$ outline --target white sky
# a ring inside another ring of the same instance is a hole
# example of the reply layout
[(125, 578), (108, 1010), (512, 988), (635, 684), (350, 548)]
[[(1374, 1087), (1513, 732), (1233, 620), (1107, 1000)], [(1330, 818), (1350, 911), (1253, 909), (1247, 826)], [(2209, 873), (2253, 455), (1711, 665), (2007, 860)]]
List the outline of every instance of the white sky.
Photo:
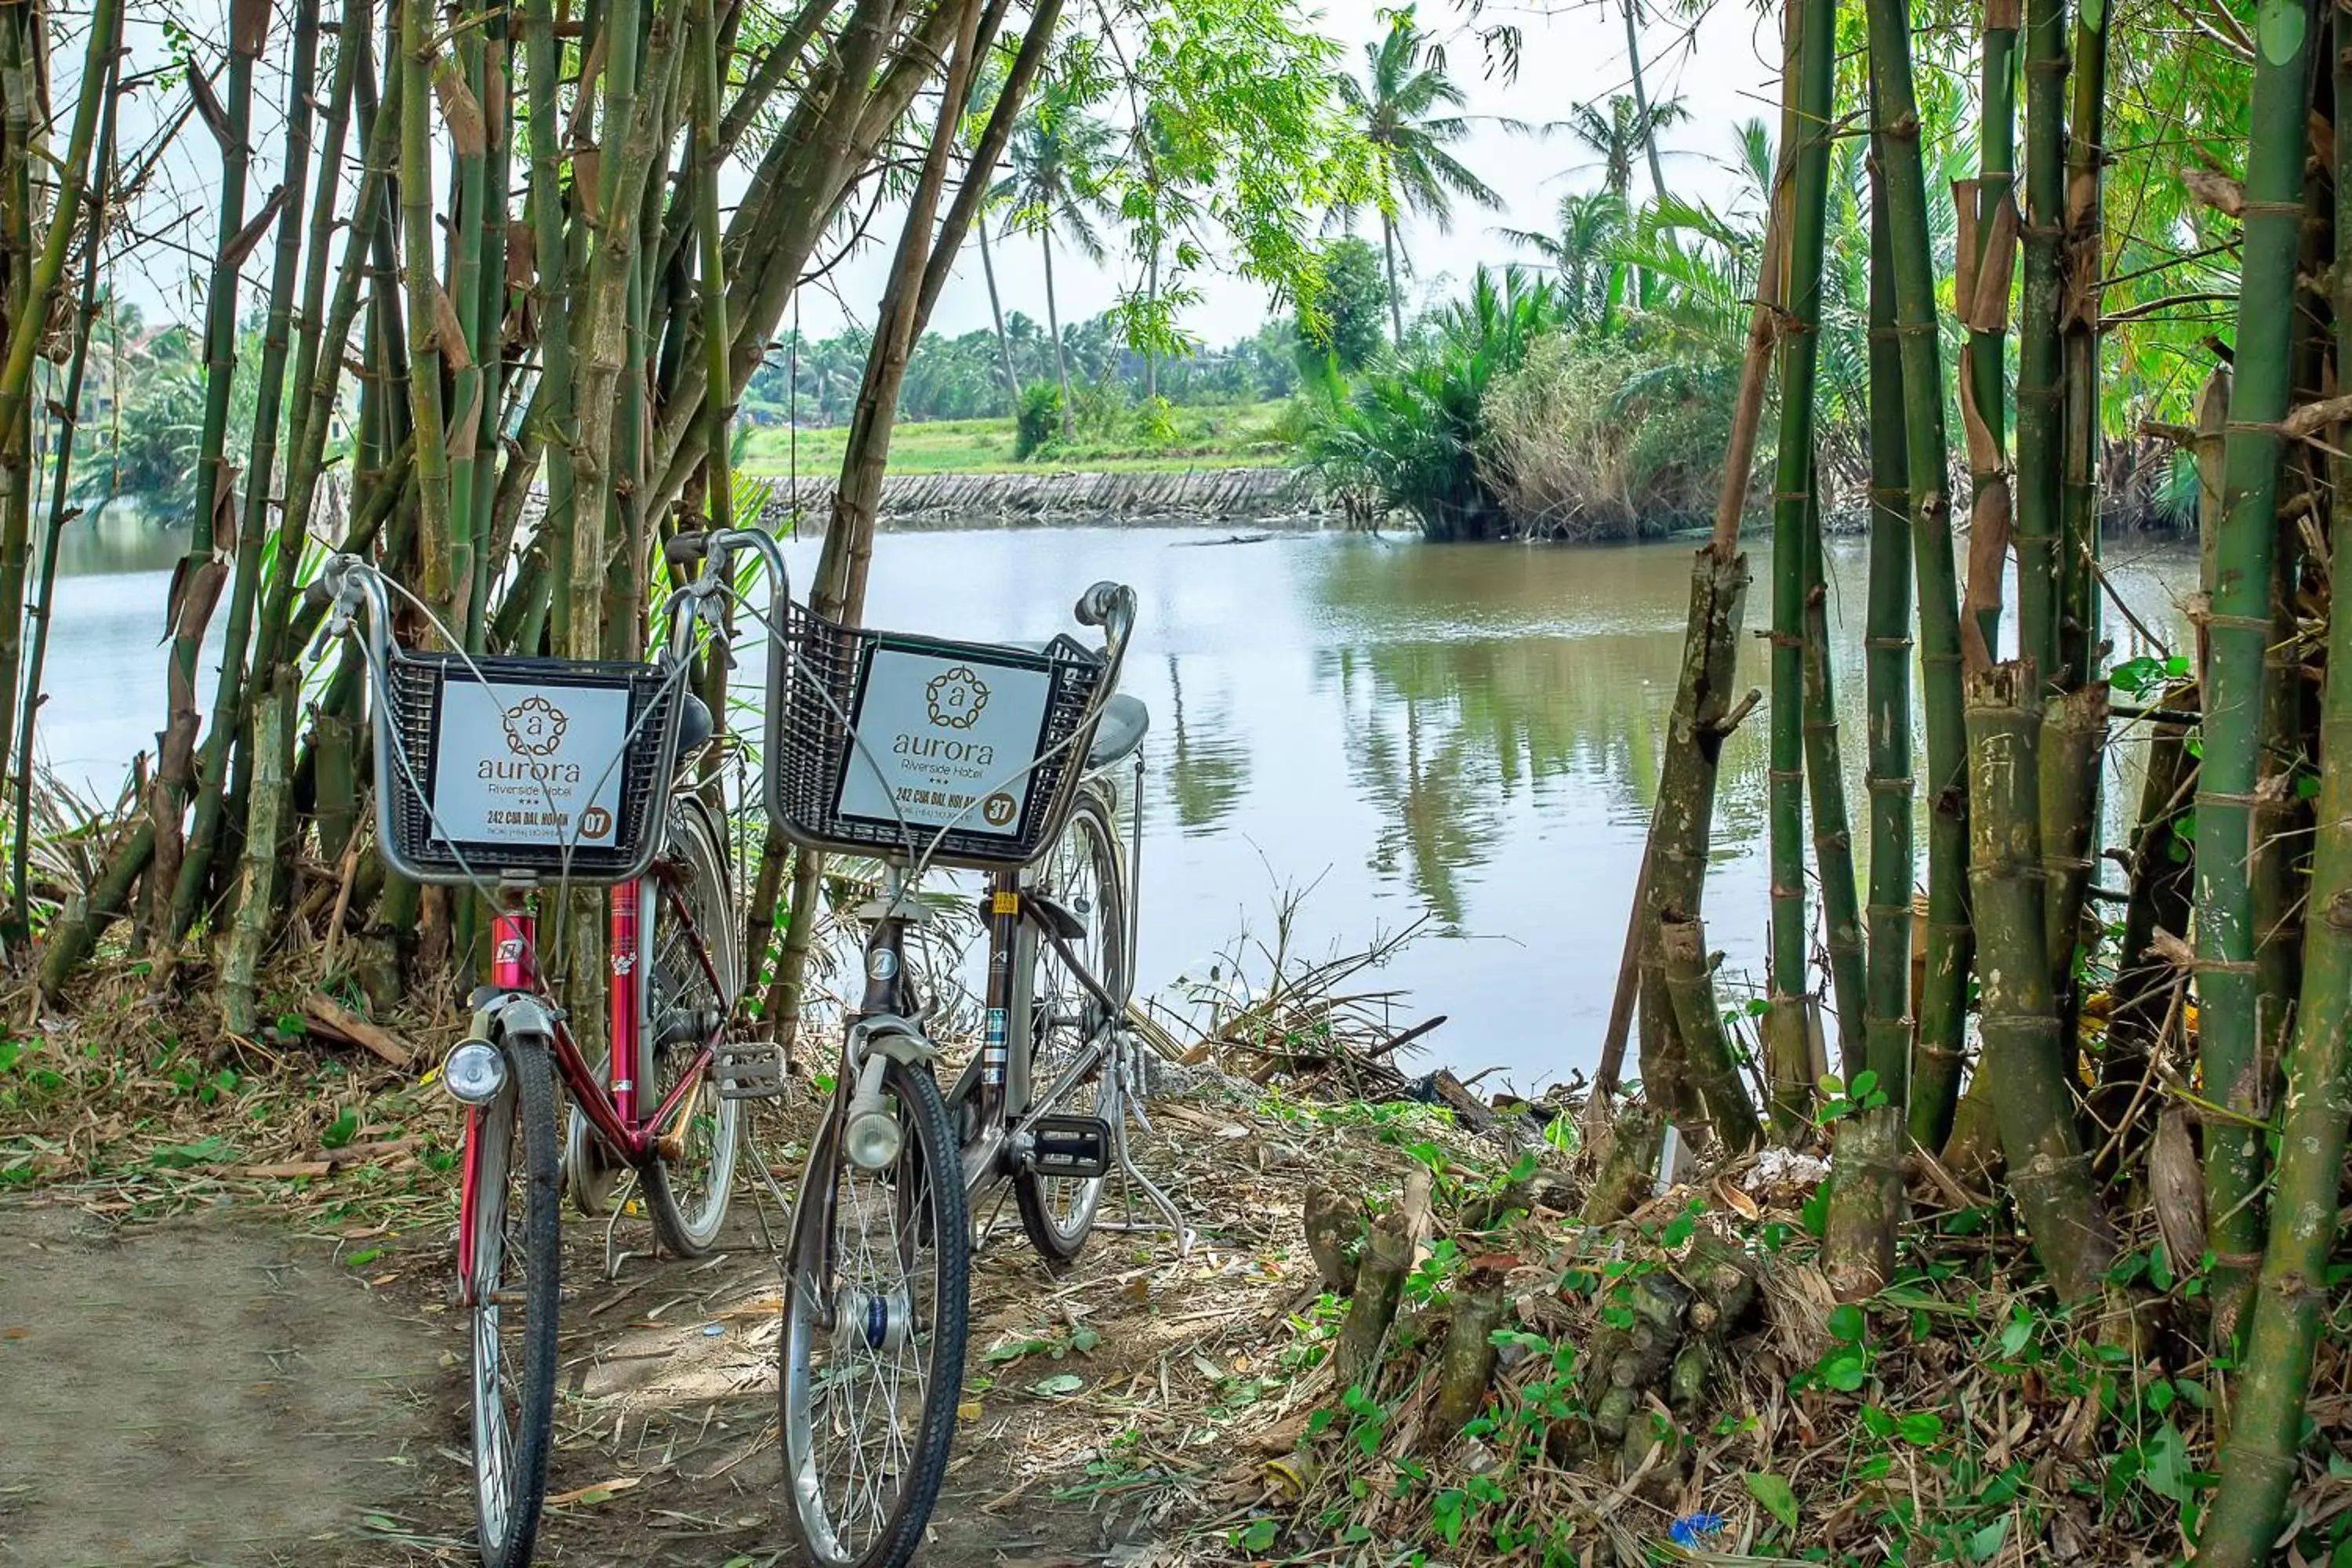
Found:
[[(1559, 196), (1600, 184), (1586, 152), (1563, 135), (1542, 139), (1509, 132), (1499, 121), (1558, 121), (1578, 103), (1601, 101), (1629, 87), (1623, 19), (1613, 0), (1564, 0), (1557, 5), (1516, 6), (1488, 0), (1477, 22), (1520, 27), (1520, 68), (1515, 80), (1487, 75), (1477, 38), (1468, 30), (1466, 0), (1422, 0), (1421, 22), (1446, 41), (1449, 68), (1467, 91), (1475, 132), (1454, 152), (1505, 198), (1499, 213), (1458, 205), (1451, 233), (1409, 218), (1402, 237), (1416, 275), (1406, 283), (1408, 306), (1454, 289), (1481, 263), (1498, 264), (1521, 255), (1497, 229), (1549, 230)], [(1664, 136), (1666, 176), (1679, 193), (1714, 200), (1727, 193), (1736, 123), (1774, 114), (1779, 49), (1776, 23), (1742, 0), (1717, 0), (1696, 27), (1671, 19), (1665, 0), (1647, 0), (1643, 34), (1645, 83), (1654, 100), (1680, 94), (1694, 118)], [(196, 321), (200, 290), (189, 280), (190, 258), (214, 247), (220, 165), (213, 140), (197, 121), (184, 131), (152, 183), (139, 227), (151, 240), (118, 271), (115, 286), (153, 317)], [(852, 318), (869, 321), (887, 268), (887, 245), (877, 243), (836, 269), (824, 287), (802, 290), (803, 328), (824, 336)], [(1182, 325), (1205, 342), (1219, 345), (1255, 331), (1269, 308), (1263, 288), (1219, 271), (1195, 278), (1202, 297)], [(1110, 260), (1101, 268), (1057, 249), (1055, 269), (1062, 321), (1080, 321), (1114, 304), (1124, 272), (1121, 247), (1112, 238)], [(984, 327), (990, 319), (977, 246), (968, 242), (930, 326), (950, 335)], [(257, 88), (254, 171), (246, 212), (257, 213), (274, 182), (284, 80), (266, 65)], [(1327, 0), (1319, 24), (1342, 42), (1347, 67), (1360, 71), (1365, 46), (1386, 31), (1378, 0)], [(1032, 240), (999, 248), (999, 280), (1005, 308), (1045, 318), (1042, 276)], [(184, 88), (168, 95), (152, 88), (125, 102), (121, 135), (126, 155), (184, 101)], [(131, 74), (166, 59), (162, 27), (139, 5), (127, 21)], [(219, 39), (227, 0), (184, 0), (198, 37)], [(79, 68), (78, 30), (55, 64), (62, 103)], [(247, 307), (267, 278), (272, 247), (265, 243), (247, 263)], [(1637, 169), (1636, 195), (1647, 195), (1647, 169)]]

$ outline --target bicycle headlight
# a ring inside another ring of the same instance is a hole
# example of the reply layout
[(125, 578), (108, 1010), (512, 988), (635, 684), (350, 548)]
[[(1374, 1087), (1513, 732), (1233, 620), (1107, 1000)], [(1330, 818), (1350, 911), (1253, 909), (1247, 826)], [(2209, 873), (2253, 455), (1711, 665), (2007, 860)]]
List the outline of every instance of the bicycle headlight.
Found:
[(879, 1104), (853, 1103), (845, 1130), (845, 1149), (853, 1163), (863, 1170), (878, 1171), (889, 1166), (898, 1157), (902, 1139), (898, 1119)]
[(461, 1103), (477, 1106), (488, 1103), (496, 1098), (506, 1084), (506, 1066), (502, 1052), (487, 1041), (469, 1039), (460, 1042), (449, 1054), (443, 1067), (442, 1080), (448, 1093)]

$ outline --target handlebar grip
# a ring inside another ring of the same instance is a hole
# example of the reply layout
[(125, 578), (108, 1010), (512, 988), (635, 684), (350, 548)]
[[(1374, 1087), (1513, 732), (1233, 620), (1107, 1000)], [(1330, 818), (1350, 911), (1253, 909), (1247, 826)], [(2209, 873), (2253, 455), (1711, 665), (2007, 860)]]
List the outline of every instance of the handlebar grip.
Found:
[(664, 558), (672, 568), (690, 565), (704, 559), (709, 552), (709, 535), (705, 530), (683, 531), (674, 536), (664, 545)]
[(1129, 592), (1122, 584), (1103, 580), (1092, 585), (1080, 596), (1075, 607), (1075, 617), (1080, 624), (1090, 626), (1101, 626), (1105, 624), (1122, 595)]

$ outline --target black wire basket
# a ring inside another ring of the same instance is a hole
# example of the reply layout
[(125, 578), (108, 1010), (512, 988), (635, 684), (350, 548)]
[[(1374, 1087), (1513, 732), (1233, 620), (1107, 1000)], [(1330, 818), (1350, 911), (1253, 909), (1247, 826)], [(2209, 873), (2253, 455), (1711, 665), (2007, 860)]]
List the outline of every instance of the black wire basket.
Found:
[(909, 859), (928, 853), (934, 864), (1002, 869), (1033, 862), (1066, 819), (1098, 712), (1106, 668), (1100, 656), (1065, 635), (1039, 647), (971, 643), (845, 626), (794, 603), (782, 607), (782, 647), (770, 650), (765, 741), (768, 809), (772, 825), (798, 846)]
[(456, 885), (509, 876), (596, 884), (624, 883), (644, 874), (657, 850), (678, 747), (681, 682), (664, 666), (637, 662), (417, 653), (395, 648), (388, 669), (389, 700), (375, 757), (381, 837), (396, 868), (417, 881)]

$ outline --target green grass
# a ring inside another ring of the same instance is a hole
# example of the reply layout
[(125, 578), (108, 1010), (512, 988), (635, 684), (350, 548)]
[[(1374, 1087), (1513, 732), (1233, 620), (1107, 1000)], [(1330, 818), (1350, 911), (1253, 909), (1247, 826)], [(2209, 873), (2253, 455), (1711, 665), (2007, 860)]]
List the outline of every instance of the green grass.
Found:
[[(898, 423), (892, 437), (888, 471), (905, 474), (1105, 472), (1178, 472), (1197, 468), (1276, 466), (1286, 459), (1289, 445), (1277, 435), (1286, 403), (1171, 409), (1172, 439), (1158, 443), (1140, 431), (1133, 414), (1121, 415), (1115, 431), (1094, 436), (1083, 431), (1070, 445), (1054, 444), (1025, 463), (1013, 459), (1013, 426), (1011, 418)], [(801, 430), (796, 446), (800, 472), (822, 475), (838, 471), (846, 440), (846, 426)], [(740, 468), (748, 474), (782, 476), (793, 462), (789, 431), (770, 428), (754, 431), (747, 442)]]

